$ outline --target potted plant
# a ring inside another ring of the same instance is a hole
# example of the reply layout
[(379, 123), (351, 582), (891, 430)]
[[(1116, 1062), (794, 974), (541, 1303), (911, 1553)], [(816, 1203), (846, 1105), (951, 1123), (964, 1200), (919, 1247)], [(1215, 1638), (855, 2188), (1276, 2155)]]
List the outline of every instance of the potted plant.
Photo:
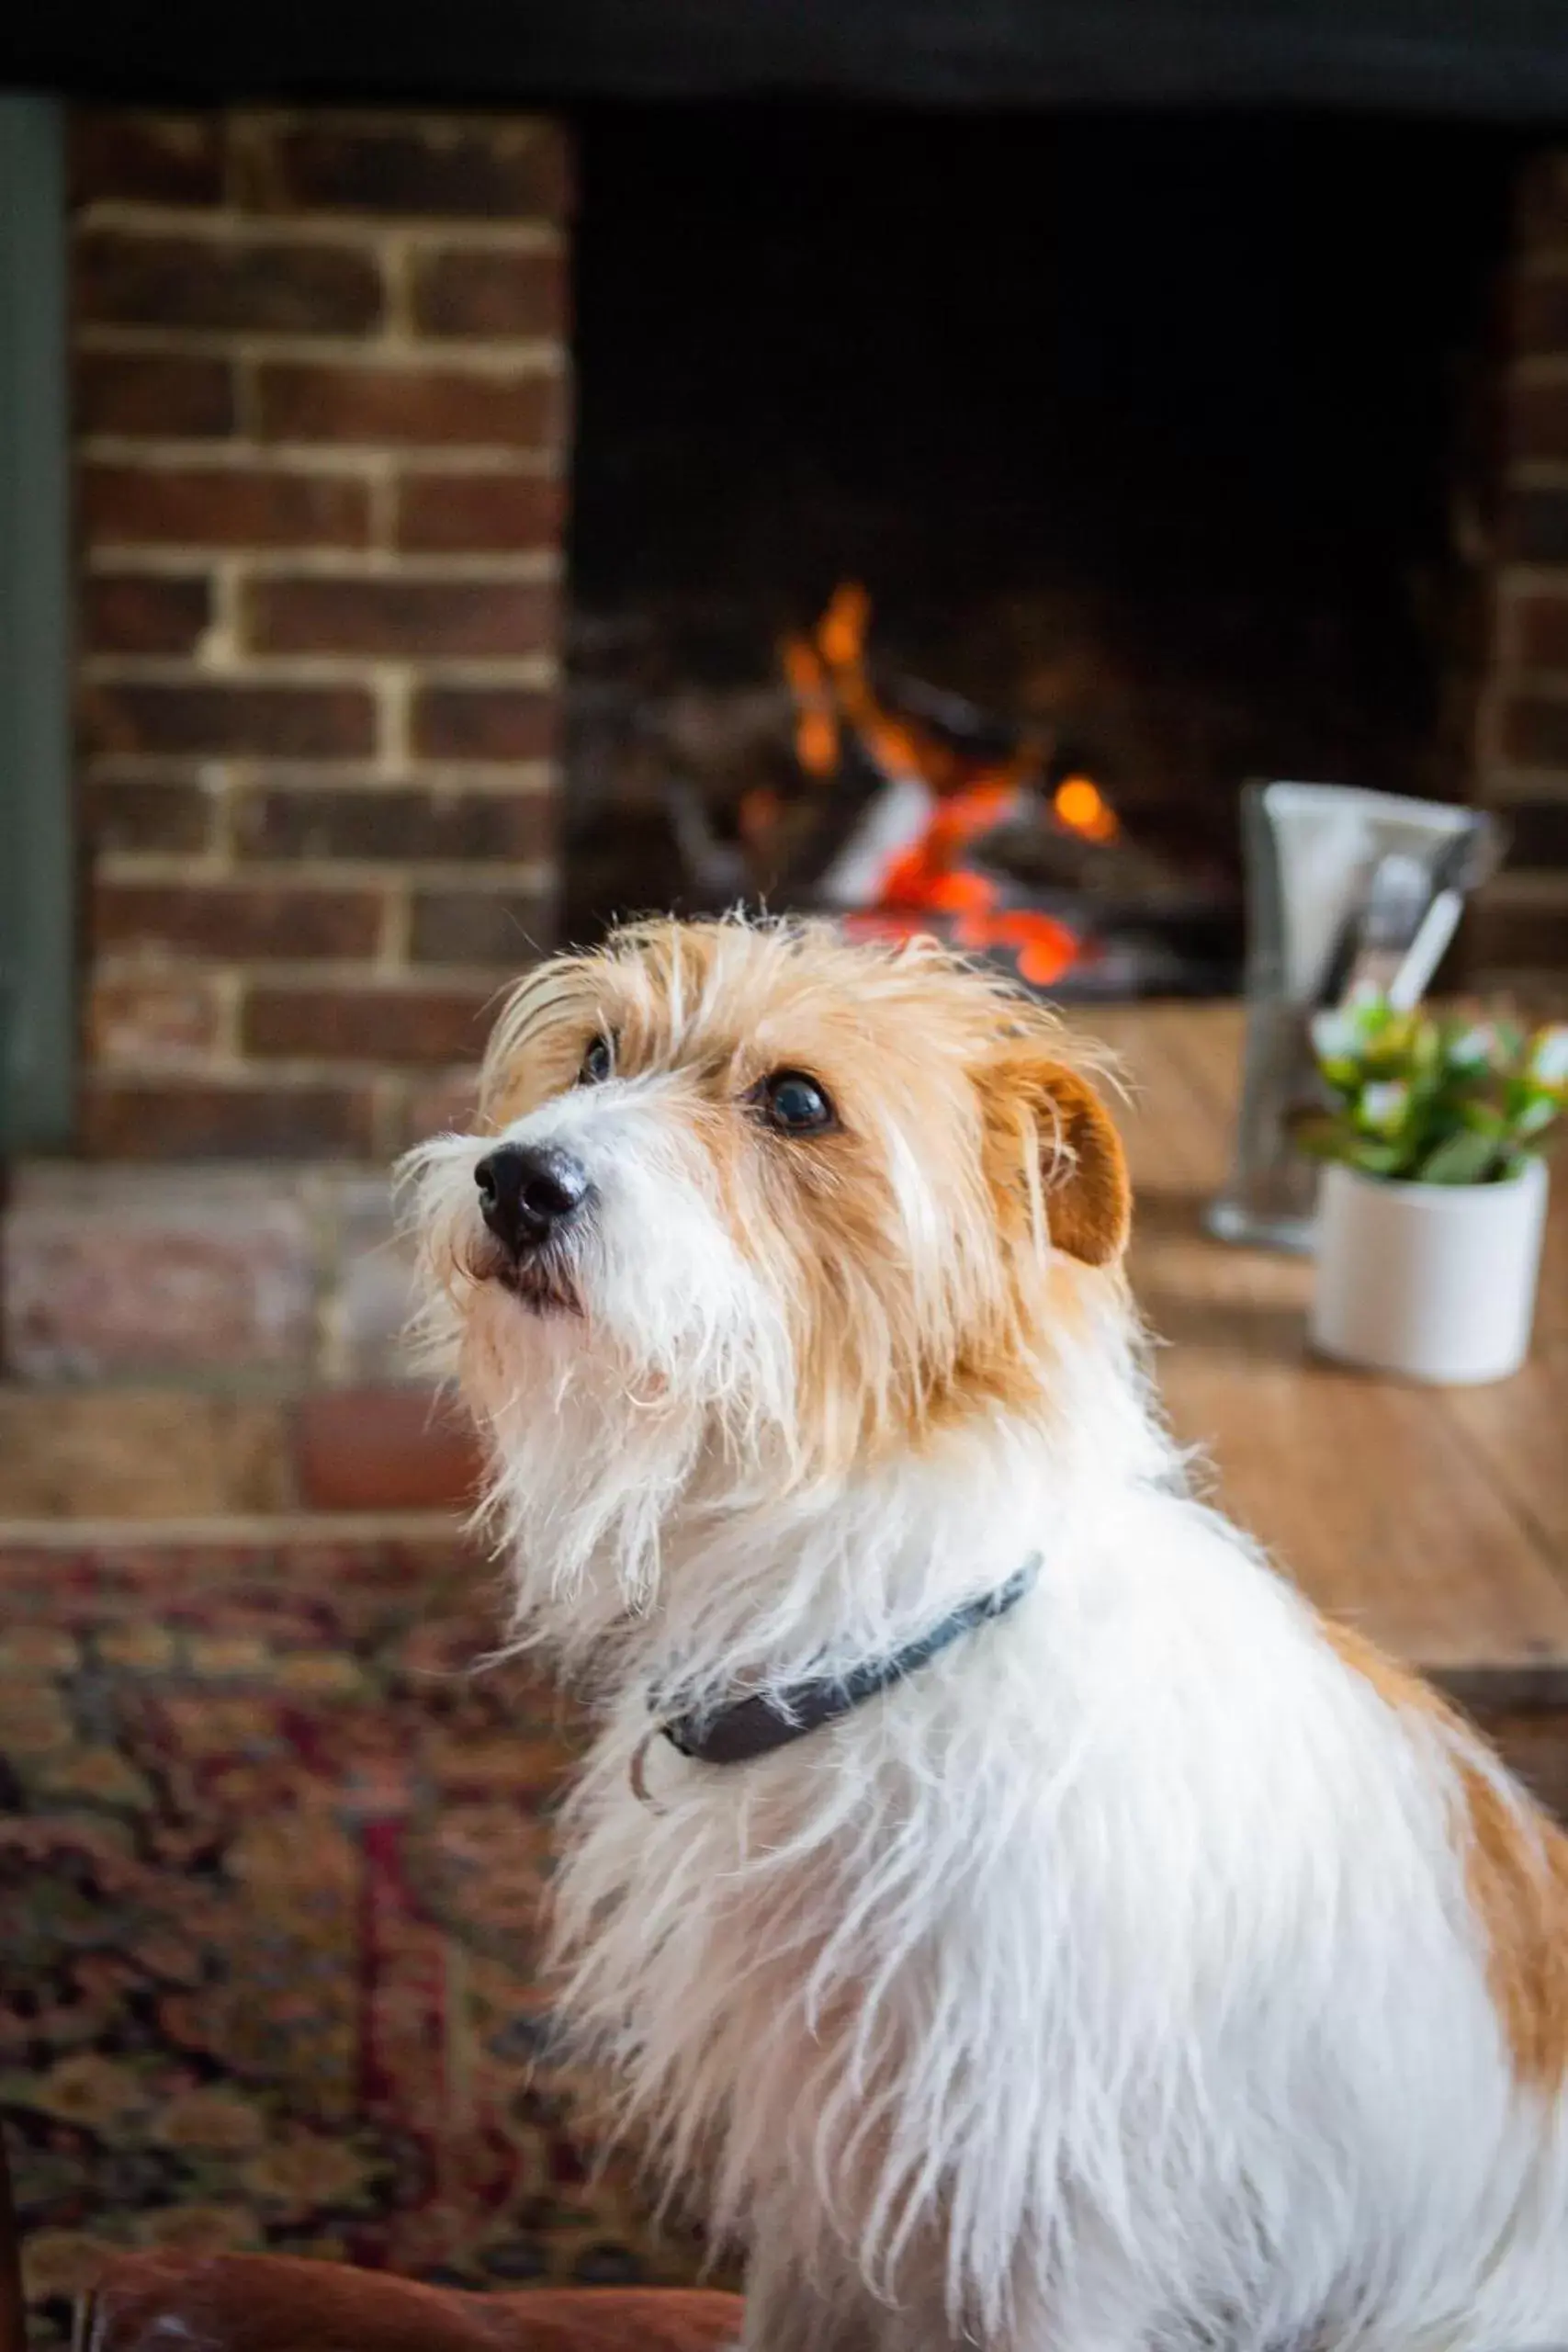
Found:
[(1516, 1023), (1401, 1011), (1371, 995), (1314, 1019), (1313, 1039), (1325, 1104), (1297, 1121), (1297, 1144), (1325, 1162), (1316, 1229), (1317, 1269), (1310, 1332), (1316, 1348), (1337, 1359), (1428, 1383), (1480, 1384), (1517, 1370), (1529, 1351), (1548, 1188), (1542, 1148), (1568, 1101), (1568, 1025), (1529, 1031)]

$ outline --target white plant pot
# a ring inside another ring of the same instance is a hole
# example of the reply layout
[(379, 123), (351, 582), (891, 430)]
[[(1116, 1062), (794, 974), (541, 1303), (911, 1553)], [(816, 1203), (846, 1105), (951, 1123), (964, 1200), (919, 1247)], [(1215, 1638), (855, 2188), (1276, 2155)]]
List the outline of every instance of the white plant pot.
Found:
[(1529, 1352), (1549, 1186), (1544, 1161), (1531, 1159), (1518, 1176), (1498, 1182), (1464, 1186), (1381, 1181), (1336, 1162), (1325, 1169), (1318, 1199), (1315, 1287), (1309, 1327), (1318, 1351), (1342, 1361), (1429, 1384), (1472, 1385), (1501, 1379), (1517, 1369)]

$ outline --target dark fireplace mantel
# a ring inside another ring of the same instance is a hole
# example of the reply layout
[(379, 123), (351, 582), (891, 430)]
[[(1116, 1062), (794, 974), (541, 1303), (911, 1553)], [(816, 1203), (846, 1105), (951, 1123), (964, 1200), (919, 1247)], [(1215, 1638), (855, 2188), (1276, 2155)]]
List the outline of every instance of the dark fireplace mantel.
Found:
[(795, 94), (979, 107), (1291, 105), (1542, 123), (1568, 120), (1568, 10), (1563, 0), (449, 0), (445, 7), (347, 7), (290, 0), (239, 11), (176, 0), (53, 0), (17, 10), (0, 39), (0, 80), (107, 95), (377, 99), (516, 104), (610, 97), (686, 98)]

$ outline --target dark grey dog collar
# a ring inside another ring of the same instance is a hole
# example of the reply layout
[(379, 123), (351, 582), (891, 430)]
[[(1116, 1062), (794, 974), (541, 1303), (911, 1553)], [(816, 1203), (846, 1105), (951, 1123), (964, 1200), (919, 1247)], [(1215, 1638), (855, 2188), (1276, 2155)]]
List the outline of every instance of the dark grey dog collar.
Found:
[(755, 1693), (711, 1713), (684, 1713), (666, 1718), (656, 1727), (682, 1756), (715, 1766), (741, 1763), (770, 1754), (852, 1713), (869, 1700), (913, 1674), (967, 1633), (1008, 1614), (1035, 1585), (1042, 1559), (1035, 1554), (1001, 1587), (961, 1606), (936, 1625), (889, 1656), (870, 1660), (841, 1676), (813, 1678), (775, 1691)]

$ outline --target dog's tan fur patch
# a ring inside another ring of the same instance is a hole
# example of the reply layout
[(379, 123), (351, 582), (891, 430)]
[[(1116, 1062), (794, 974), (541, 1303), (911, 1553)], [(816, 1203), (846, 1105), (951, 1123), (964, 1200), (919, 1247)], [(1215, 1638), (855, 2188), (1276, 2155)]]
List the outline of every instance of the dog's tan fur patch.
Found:
[(1461, 1818), (1455, 1826), (1463, 1846), (1469, 1894), (1486, 1937), (1491, 1993), (1502, 2021), (1517, 2077), (1523, 2086), (1553, 2092), (1568, 2078), (1568, 1837), (1476, 1760), (1483, 1753), (1479, 1736), (1436, 1690), (1347, 1626), (1325, 1620), (1324, 1632), (1337, 1655), (1396, 1712), (1438, 1724), (1450, 1744), (1461, 1793)]
[(1488, 1938), (1493, 1996), (1504, 2020), (1517, 2075), (1524, 2085), (1553, 2093), (1568, 2079), (1568, 1838), (1544, 1817), (1524, 1810), (1494, 1779), (1472, 1764), (1461, 1764), (1469, 1824), (1468, 1884)]

